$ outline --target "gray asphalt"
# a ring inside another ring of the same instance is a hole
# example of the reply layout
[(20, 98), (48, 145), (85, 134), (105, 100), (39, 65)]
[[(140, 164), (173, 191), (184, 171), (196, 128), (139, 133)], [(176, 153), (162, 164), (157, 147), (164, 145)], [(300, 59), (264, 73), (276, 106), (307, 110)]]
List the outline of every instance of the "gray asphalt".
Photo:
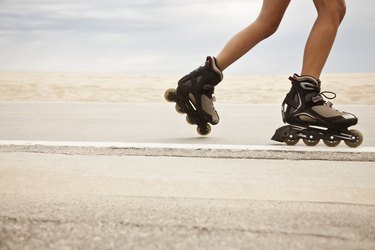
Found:
[[(331, 161), (297, 157), (280, 160), (242, 158), (233, 153), (231, 159), (213, 157), (215, 150), (205, 158), (173, 156), (173, 150), (165, 149), (171, 153), (148, 156), (147, 152), (136, 156), (118, 153), (118, 147), (107, 146), (105, 152), (94, 146), (75, 149), (73, 153), (69, 149), (49, 150), (49, 145), (38, 149), (31, 141), (50, 141), (50, 145), (66, 142), (82, 142), (125, 143), (156, 143), (160, 145), (179, 144), (199, 151), (203, 144), (207, 153), (213, 145), (231, 150), (238, 146), (276, 147), (275, 152), (282, 149), (269, 139), (281, 124), (278, 105), (216, 105), (222, 117), (221, 124), (213, 127), (212, 135), (204, 138), (197, 136), (194, 127), (187, 125), (183, 116), (175, 113), (173, 104), (15, 103), (0, 103), (0, 141), (23, 141), (30, 144), (26, 148), (3, 144), (0, 148), (0, 250), (17, 249), (375, 249), (375, 165), (371, 159), (362, 161), (357, 158)], [(323, 151), (328, 154), (344, 153), (373, 152), (375, 111), (375, 106), (345, 106), (337, 108), (353, 112), (359, 116), (360, 124), (355, 127), (364, 133), (365, 139), (362, 149), (349, 149), (344, 145), (329, 150), (321, 144), (312, 150), (302, 144), (295, 146), (301, 155), (315, 155), (312, 151)]]

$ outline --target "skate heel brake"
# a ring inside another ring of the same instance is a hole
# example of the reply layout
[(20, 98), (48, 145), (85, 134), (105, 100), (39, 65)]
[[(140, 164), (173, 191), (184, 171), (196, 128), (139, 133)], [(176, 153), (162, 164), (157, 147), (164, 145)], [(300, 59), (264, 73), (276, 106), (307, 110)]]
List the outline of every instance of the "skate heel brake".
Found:
[(281, 127), (278, 129), (277, 129), (275, 133), (271, 139), (272, 140), (280, 142), (284, 142), (287, 137), (287, 136), (289, 132), (289, 127), (291, 126), (288, 125)]

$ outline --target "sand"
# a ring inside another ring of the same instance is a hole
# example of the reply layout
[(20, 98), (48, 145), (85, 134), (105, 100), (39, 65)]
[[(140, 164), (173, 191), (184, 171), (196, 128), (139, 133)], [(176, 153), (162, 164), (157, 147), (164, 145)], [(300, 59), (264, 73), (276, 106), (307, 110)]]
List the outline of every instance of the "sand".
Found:
[[(110, 102), (133, 103), (160, 103), (165, 102), (163, 95), (165, 90), (176, 86), (176, 82), (181, 77), (177, 75), (136, 75), (109, 73), (60, 73), (12, 72), (0, 72), (0, 101), (11, 101), (64, 102)], [(290, 86), (287, 74), (283, 75), (231, 75), (227, 74), (223, 82), (216, 88), (216, 97), (218, 102), (223, 103), (254, 104), (280, 104), (288, 90)], [(322, 76), (323, 90), (335, 91), (338, 97), (332, 102), (336, 104), (356, 104), (375, 105), (375, 73), (352, 73), (348, 74), (326, 74)]]

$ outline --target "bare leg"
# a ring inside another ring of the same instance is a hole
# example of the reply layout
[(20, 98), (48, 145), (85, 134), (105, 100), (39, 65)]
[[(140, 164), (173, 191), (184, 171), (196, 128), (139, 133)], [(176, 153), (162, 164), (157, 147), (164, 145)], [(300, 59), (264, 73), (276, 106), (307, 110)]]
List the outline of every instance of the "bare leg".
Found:
[(258, 17), (254, 22), (231, 38), (216, 58), (218, 66), (222, 70), (226, 69), (226, 68), (245, 54), (261, 41), (266, 38), (273, 34), (277, 29), (288, 6), (291, 0), (264, 0), (262, 8), (260, 13)]
[(319, 80), (320, 75), (328, 57), (334, 42), (337, 32), (339, 26), (344, 17), (346, 8), (345, 5), (345, 0), (313, 0), (318, 13), (318, 16), (307, 41), (304, 53), (303, 65), (301, 75), (309, 75)]

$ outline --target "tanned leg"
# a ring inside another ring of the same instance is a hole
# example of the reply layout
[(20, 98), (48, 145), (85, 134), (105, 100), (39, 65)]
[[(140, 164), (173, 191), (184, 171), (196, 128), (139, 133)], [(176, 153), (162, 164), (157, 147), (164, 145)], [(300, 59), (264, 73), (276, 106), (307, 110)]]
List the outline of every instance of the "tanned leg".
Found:
[(266, 38), (273, 34), (277, 29), (288, 6), (291, 0), (264, 0), (262, 8), (258, 17), (254, 22), (231, 38), (216, 58), (218, 66), (222, 71), (245, 54), (261, 41)]
[(315, 79), (319, 79), (323, 68), (330, 53), (332, 47), (334, 43), (339, 26), (344, 17), (346, 9), (345, 0), (313, 0), (318, 13), (317, 18), (308, 38), (304, 52), (303, 65), (301, 75), (306, 75), (314, 77)]

